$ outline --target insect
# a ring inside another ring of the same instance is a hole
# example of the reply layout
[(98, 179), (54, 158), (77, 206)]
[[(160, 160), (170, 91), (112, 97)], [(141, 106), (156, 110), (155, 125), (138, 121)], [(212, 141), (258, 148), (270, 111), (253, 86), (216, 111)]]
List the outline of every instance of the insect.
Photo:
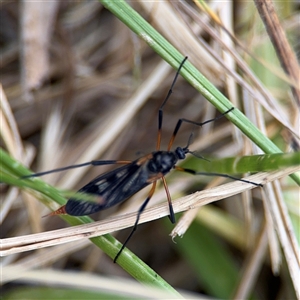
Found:
[(72, 198), (68, 200), (66, 204), (50, 214), (51, 215), (68, 214), (74, 216), (80, 216), (92, 214), (123, 202), (148, 185), (152, 185), (148, 195), (138, 211), (135, 223), (132, 230), (114, 259), (115, 263), (137, 228), (141, 214), (145, 209), (155, 191), (157, 181), (162, 180), (166, 193), (169, 209), (169, 217), (172, 223), (175, 223), (175, 216), (172, 205), (171, 198), (166, 181), (165, 175), (173, 169), (195, 175), (221, 176), (252, 184), (256, 186), (262, 186), (256, 183), (230, 176), (226, 174), (210, 173), (197, 172), (197, 171), (176, 166), (177, 161), (185, 159), (187, 154), (197, 155), (188, 149), (192, 138), (191, 134), (185, 147), (177, 147), (173, 152), (171, 149), (176, 136), (183, 122), (192, 124), (197, 126), (201, 126), (219, 119), (233, 110), (233, 107), (229, 109), (219, 116), (201, 123), (182, 118), (178, 120), (170, 140), (166, 151), (160, 150), (162, 126), (163, 120), (163, 110), (173, 91), (174, 86), (181, 70), (187, 58), (186, 56), (179, 66), (167, 95), (159, 109), (158, 114), (158, 133), (156, 146), (156, 150), (133, 161), (111, 160), (104, 161), (98, 160), (70, 166), (44, 172), (32, 174), (24, 177), (33, 177), (45, 175), (47, 174), (90, 165), (96, 166), (114, 164), (119, 164), (124, 165), (108, 172), (100, 175), (81, 188), (77, 193), (82, 194), (88, 194), (96, 196), (97, 201), (80, 200)]

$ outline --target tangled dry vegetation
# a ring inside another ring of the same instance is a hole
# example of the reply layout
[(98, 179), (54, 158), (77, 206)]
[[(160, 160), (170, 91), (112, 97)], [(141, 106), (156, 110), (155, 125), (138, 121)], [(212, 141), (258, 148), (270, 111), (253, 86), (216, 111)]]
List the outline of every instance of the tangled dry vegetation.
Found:
[[(1, 145), (10, 155), (35, 172), (98, 159), (119, 159), (132, 160), (155, 149), (157, 133), (157, 112), (176, 73), (150, 47), (97, 1), (28, 2), (1, 2)], [(198, 294), (185, 296), (200, 299), (203, 293), (211, 297), (245, 299), (252, 295), (258, 299), (291, 299), (297, 296), (296, 277), (299, 272), (299, 245), (295, 238), (299, 229), (299, 214), (298, 189), (284, 173), (284, 178), (270, 185), (268, 197), (259, 189), (242, 193), (232, 191), (239, 188), (239, 182), (225, 190), (220, 189), (217, 196), (227, 192), (235, 196), (215, 204), (185, 212), (175, 228), (170, 227), (165, 219), (140, 225), (128, 246), (173, 287)], [(247, 2), (236, 3), (211, 1), (205, 11), (191, 2), (158, 2), (136, 1), (130, 3), (146, 20), (172, 43), (184, 55), (253, 122), (285, 152), (298, 145), (299, 129), (299, 91), (296, 78), (285, 74), (280, 67), (254, 4)], [(31, 233), (42, 233), (67, 227), (66, 223), (58, 217), (41, 218), (50, 211), (32, 191), (21, 191), (15, 187), (1, 186), (1, 240), (17, 237), (34, 249), (28, 252), (13, 251), (2, 259), (2, 280), (4, 295), (8, 294), (21, 283), (30, 288), (32, 282), (42, 285), (78, 287), (84, 290), (126, 292), (135, 290), (145, 297), (145, 290), (131, 282), (124, 282), (114, 276), (129, 276), (98, 248), (85, 238), (71, 239), (74, 232), (72, 228), (61, 237), (56, 230), (47, 239), (41, 250), (29, 241)], [(202, 154), (217, 157), (255, 155), (260, 151), (225, 119), (198, 129), (185, 124), (176, 139), (175, 146), (185, 146), (191, 131), (196, 131), (192, 148)], [(164, 111), (162, 149), (166, 148), (178, 119), (183, 117), (200, 122), (214, 117), (218, 114), (210, 103), (179, 76), (172, 97)], [(110, 167), (103, 166), (77, 169), (49, 175), (42, 180), (64, 190), (76, 190)], [(168, 182), (173, 200), (225, 182), (217, 178), (197, 178), (179, 173), (170, 175)], [(95, 220), (102, 220), (115, 215), (122, 215), (117, 228), (125, 228), (134, 222), (134, 214), (128, 218), (123, 214), (137, 211), (148, 192), (143, 190), (122, 206), (93, 216)], [(281, 23), (295, 47), (299, 47), (299, 8), (290, 5), (288, 15), (279, 7)], [(166, 215), (165, 192), (160, 186), (150, 205), (154, 210), (144, 217), (153, 220)], [(280, 204), (284, 227), (278, 229), (267, 207), (273, 201)], [(129, 229), (113, 233), (121, 241), (125, 241)], [(226, 278), (237, 280), (234, 285), (218, 284)], [(172, 236), (184, 234), (183, 239), (175, 239), (176, 245), (168, 235), (173, 229)], [(163, 297), (156, 291), (147, 291), (154, 298)], [(220, 24), (235, 34), (236, 40), (222, 28)], [(177, 209), (183, 203), (190, 203), (182, 200), (173, 205)], [(111, 232), (110, 222), (101, 226)], [(77, 274), (65, 273), (64, 270), (77, 270)], [(220, 264), (230, 258), (229, 267)], [(220, 255), (221, 260), (208, 256)], [(206, 199), (217, 197), (209, 194)], [(108, 283), (107, 276), (113, 277)], [(215, 247), (221, 247), (221, 253)]]

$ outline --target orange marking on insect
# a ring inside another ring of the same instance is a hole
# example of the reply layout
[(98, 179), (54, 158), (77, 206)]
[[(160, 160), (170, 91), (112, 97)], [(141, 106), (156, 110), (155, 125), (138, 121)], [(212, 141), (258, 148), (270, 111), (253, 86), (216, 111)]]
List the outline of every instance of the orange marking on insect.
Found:
[(153, 158), (153, 154), (151, 153), (147, 155), (146, 154), (143, 158), (142, 156), (140, 159), (139, 158), (136, 164), (139, 166), (143, 165), (143, 164)]
[(55, 211), (52, 212), (42, 217), (45, 217), (57, 215), (67, 214), (66, 210), (65, 209), (65, 205), (62, 206)]
[(159, 173), (153, 175), (149, 177), (147, 181), (148, 183), (152, 183), (160, 179), (164, 176), (163, 173), (159, 172)]

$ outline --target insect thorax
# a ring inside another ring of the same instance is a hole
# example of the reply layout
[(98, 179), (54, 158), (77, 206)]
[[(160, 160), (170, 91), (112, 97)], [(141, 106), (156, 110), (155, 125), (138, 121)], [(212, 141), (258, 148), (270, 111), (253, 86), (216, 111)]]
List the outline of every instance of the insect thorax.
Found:
[(177, 155), (173, 152), (169, 151), (157, 151), (152, 153), (153, 156), (149, 161), (147, 165), (149, 171), (153, 173), (158, 173), (167, 174), (174, 166), (178, 160), (178, 159)]

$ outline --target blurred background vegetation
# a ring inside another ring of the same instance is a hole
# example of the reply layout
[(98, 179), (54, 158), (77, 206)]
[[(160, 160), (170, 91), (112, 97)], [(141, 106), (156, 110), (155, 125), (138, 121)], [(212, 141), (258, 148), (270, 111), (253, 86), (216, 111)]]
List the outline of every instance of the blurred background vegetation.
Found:
[[(97, 159), (113, 159), (132, 160), (155, 149), (157, 133), (157, 112), (166, 95), (175, 74), (149, 46), (120, 21), (98, 1), (7, 2), (1, 1), (0, 19), (1, 73), (1, 146), (13, 157), (36, 172)], [(290, 268), (283, 253), (268, 211), (264, 206), (263, 195), (258, 188), (202, 208), (185, 217), (192, 223), (182, 238), (171, 239), (169, 235), (173, 228), (167, 218), (140, 225), (128, 247), (172, 286), (187, 293), (185, 298), (296, 299), (296, 293), (291, 279)], [(297, 80), (283, 72), (271, 42), (254, 3), (250, 1), (208, 1), (206, 7), (195, 1), (169, 2), (134, 1), (128, 3), (184, 55), (188, 55), (191, 62), (284, 152), (299, 150), (297, 136), (293, 132), (299, 133), (299, 102), (297, 105)], [(146, 289), (140, 291), (134, 280), (122, 281), (130, 276), (87, 239), (67, 244), (7, 256), (1, 259), (4, 277), (1, 289), (3, 299), (103, 299), (134, 298), (130, 292), (137, 291), (136, 297), (159, 298)], [(1, 186), (1, 239), (26, 235), (67, 227), (66, 223), (58, 217), (41, 218), (50, 211), (32, 195), (7, 186)], [(195, 130), (195, 138), (191, 148), (205, 157), (243, 156), (260, 153), (258, 149), (224, 118), (200, 129), (184, 124), (173, 146), (185, 146), (191, 131)], [(164, 109), (162, 149), (166, 149), (177, 120), (181, 117), (201, 122), (219, 115), (211, 104), (179, 76), (172, 97)], [(76, 190), (110, 167), (102, 166), (52, 174), (42, 179), (48, 183), (63, 189)], [(299, 56), (299, 2), (275, 2), (276, 13), (295, 53)], [(178, 173), (168, 176), (172, 199), (225, 182), (217, 178), (193, 177)], [(299, 189), (288, 177), (270, 187), (276, 196), (281, 195), (289, 212), (295, 236), (299, 233)], [(139, 193), (123, 205), (92, 217), (96, 220), (104, 219), (113, 214), (138, 211), (148, 190)], [(158, 191), (150, 205), (166, 200), (164, 192)], [(114, 233), (118, 240), (124, 241), (131, 229)], [(299, 241), (294, 244), (298, 265), (293, 266), (299, 270)], [(197, 170), (197, 159), (187, 162)], [(153, 85), (147, 80), (153, 77), (158, 81)], [(17, 280), (22, 270), (28, 273)], [(142, 99), (136, 105), (136, 94)]]

